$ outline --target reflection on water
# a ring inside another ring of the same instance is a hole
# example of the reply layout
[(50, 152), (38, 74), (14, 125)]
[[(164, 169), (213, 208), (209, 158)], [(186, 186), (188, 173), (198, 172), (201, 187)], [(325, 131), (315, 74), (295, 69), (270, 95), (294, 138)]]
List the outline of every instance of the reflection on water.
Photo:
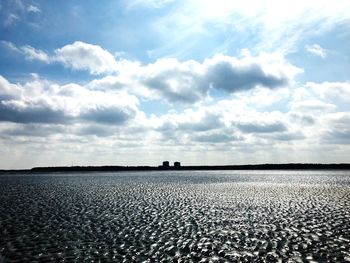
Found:
[(280, 262), (284, 259), (291, 259), (297, 262), (314, 261), (346, 262), (350, 260), (350, 172), (335, 171), (201, 171), (169, 172), (103, 173), (35, 175), (18, 176), (14, 175), (0, 176), (0, 262), (60, 261), (71, 262), (236, 262)]

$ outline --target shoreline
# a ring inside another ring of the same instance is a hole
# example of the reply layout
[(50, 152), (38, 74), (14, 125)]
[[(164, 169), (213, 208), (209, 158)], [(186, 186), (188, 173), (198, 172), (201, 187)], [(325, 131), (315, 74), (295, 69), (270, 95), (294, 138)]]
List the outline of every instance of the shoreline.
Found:
[(171, 166), (167, 167), (161, 166), (67, 166), (45, 167), (36, 167), (29, 169), (18, 169), (0, 170), (0, 173), (44, 173), (67, 172), (114, 172), (137, 171), (187, 171), (216, 170), (220, 171), (221, 170), (350, 170), (350, 163), (328, 164), (298, 163), (289, 163), (287, 164), (261, 164), (239, 165), (209, 165), (187, 166), (183, 166), (177, 167)]

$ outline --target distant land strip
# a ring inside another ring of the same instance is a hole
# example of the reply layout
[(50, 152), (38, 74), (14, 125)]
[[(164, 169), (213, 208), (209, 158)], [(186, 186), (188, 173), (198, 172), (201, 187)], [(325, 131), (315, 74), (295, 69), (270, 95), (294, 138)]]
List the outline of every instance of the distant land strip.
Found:
[(13, 170), (0, 170), (0, 173), (40, 173), (63, 172), (111, 172), (134, 171), (153, 171), (178, 170), (182, 171), (191, 170), (350, 170), (350, 163), (329, 164), (309, 163), (289, 163), (287, 164), (263, 164), (241, 165), (215, 165), (185, 166), (181, 166), (177, 167), (171, 166), (165, 167), (167, 166), (68, 166), (46, 167), (35, 167), (31, 169)]

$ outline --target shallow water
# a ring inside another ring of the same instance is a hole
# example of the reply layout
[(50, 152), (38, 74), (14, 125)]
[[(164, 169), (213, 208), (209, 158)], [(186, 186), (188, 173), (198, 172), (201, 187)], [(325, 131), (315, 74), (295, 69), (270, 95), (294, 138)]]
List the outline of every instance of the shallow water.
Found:
[(328, 262), (350, 262), (350, 171), (185, 171), (169, 172), (140, 172), (32, 175), (0, 175), (0, 262), (177, 262), (288, 262)]

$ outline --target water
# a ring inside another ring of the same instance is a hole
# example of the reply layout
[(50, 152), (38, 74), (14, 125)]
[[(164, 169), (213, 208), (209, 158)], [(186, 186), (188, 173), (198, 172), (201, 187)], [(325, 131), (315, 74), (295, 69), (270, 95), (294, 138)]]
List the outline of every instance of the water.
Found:
[(350, 262), (350, 171), (183, 171), (169, 172), (152, 172), (27, 175), (0, 175), (0, 262), (177, 262), (284, 262), (288, 259), (292, 262)]

